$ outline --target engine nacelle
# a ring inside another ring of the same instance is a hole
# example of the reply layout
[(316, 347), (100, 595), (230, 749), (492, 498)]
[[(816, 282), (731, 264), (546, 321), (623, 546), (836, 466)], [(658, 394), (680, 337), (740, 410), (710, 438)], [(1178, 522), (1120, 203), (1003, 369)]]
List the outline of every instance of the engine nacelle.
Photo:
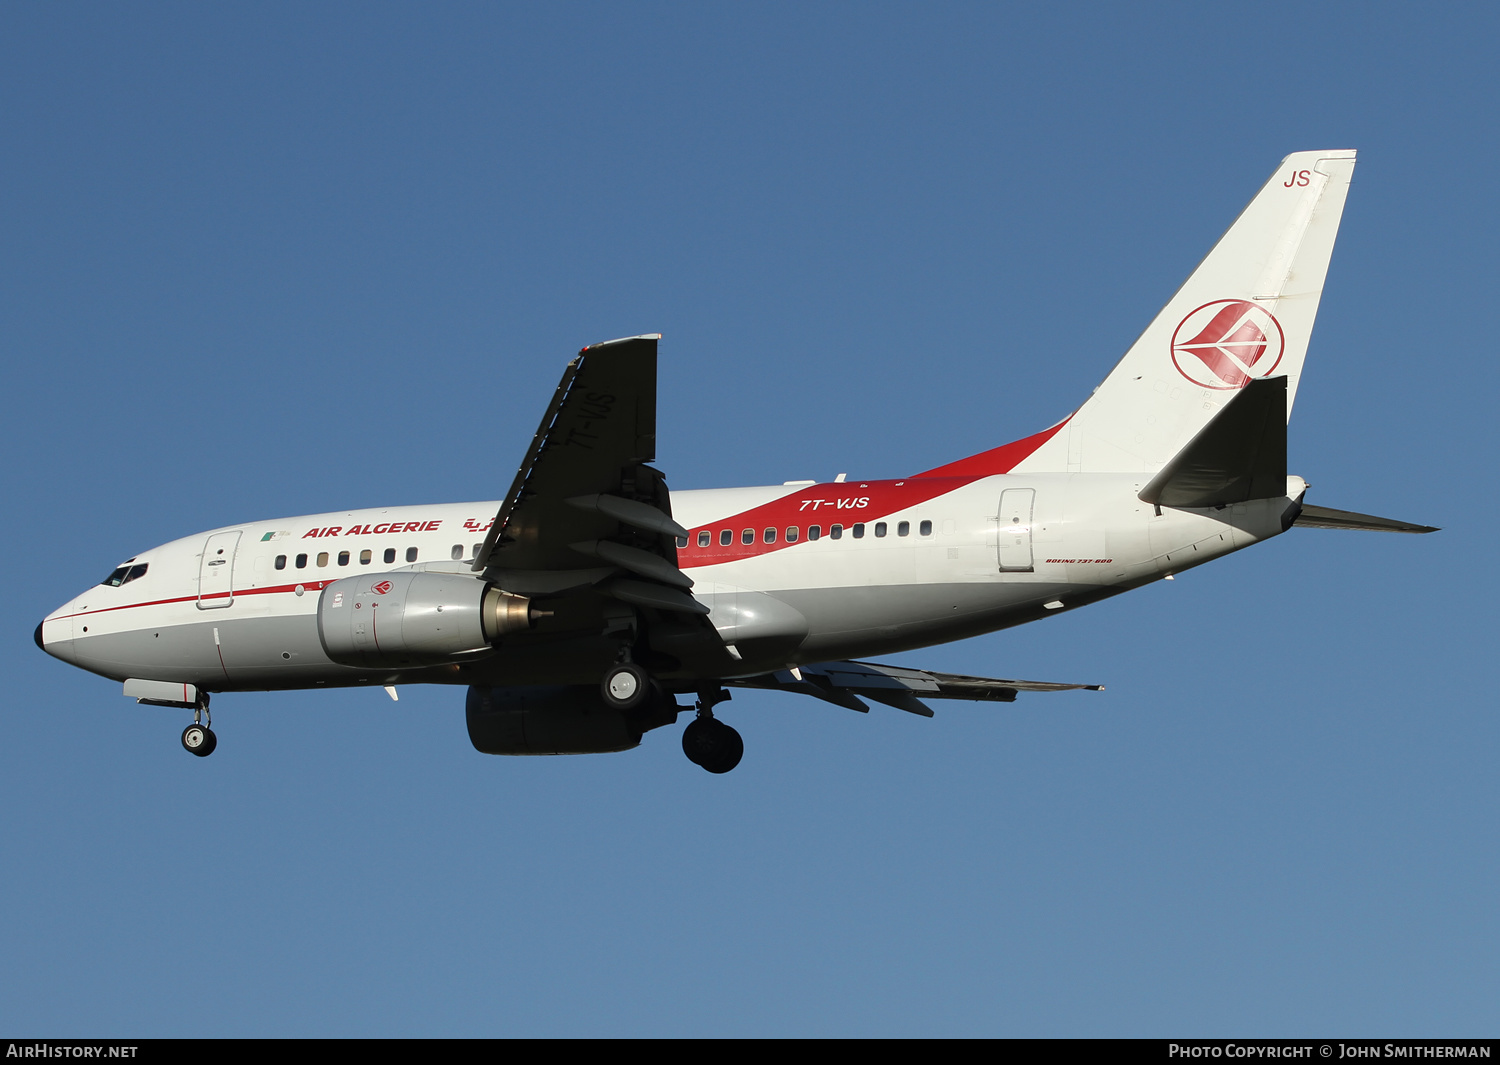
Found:
[(342, 664), (388, 666), (434, 664), (493, 646), (502, 636), (530, 628), (532, 617), (529, 599), (506, 592), (468, 575), (427, 572), (394, 572), (348, 577), (329, 583), (321, 593), (317, 615), (320, 640), (328, 657)]
[(637, 746), (645, 730), (675, 723), (679, 707), (671, 697), (658, 692), (638, 709), (626, 713), (605, 705), (597, 686), (519, 686), (494, 688), (470, 686), (465, 707), (470, 740), (481, 753), (515, 755), (583, 754), (623, 751)]

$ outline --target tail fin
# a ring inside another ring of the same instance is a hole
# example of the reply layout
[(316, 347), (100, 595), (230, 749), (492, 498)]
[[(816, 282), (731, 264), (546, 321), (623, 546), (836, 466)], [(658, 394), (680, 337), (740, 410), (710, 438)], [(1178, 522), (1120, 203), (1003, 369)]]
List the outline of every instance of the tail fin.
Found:
[(1274, 376), (1286, 378), (1286, 411), (1290, 414), (1355, 162), (1354, 151), (1310, 151), (1288, 156), (1253, 200), (1084, 405), (1066, 422), (1025, 442), (1036, 445), (1010, 468), (1017, 472), (1157, 472), (1183, 450), (1225, 404), (1250, 382)]

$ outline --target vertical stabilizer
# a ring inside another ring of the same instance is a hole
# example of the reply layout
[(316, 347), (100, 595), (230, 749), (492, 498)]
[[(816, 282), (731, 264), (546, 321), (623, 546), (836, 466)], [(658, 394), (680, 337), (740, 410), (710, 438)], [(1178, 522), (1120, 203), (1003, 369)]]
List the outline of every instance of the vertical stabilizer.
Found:
[(1294, 400), (1355, 161), (1355, 152), (1328, 150), (1290, 154), (1086, 403), (1013, 469), (1017, 472), (1157, 472), (1194, 438), (1221, 409), (1249, 382), (1285, 376), (1288, 416)]

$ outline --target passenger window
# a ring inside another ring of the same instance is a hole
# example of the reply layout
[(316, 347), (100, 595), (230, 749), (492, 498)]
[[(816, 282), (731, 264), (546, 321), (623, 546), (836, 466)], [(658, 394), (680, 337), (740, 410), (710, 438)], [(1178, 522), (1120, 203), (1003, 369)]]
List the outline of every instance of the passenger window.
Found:
[(829, 535), (831, 539), (837, 540), (842, 538), (844, 527), (840, 524), (833, 524), (830, 528)]
[(456, 544), (451, 547), (450, 555), (451, 559), (455, 561), (463, 560), (464, 552), (463, 544)]
[(418, 548), (414, 547), (409, 547), (406, 551), (405, 558), (408, 563), (415, 562), (418, 560)]
[(875, 523), (874, 534), (878, 538), (884, 538), (887, 534), (887, 523), (883, 522)]
[(799, 537), (799, 527), (787, 527), (785, 531), (785, 541), (788, 543), (794, 543), (798, 541)]
[(394, 563), (396, 558), (396, 549), (392, 548), (386, 548), (383, 557), (385, 563), (388, 564)]
[(933, 529), (933, 523), (929, 520), (925, 520), (920, 523), (919, 530), (920, 535), (924, 537), (931, 536)]
[(910, 531), (910, 525), (909, 521), (903, 521), (898, 523), (897, 530), (897, 535), (901, 537), (905, 537), (909, 535)]
[(721, 531), (720, 536), (720, 542), (721, 546), (727, 546), (731, 544), (733, 535), (732, 530), (726, 529)]
[(755, 538), (755, 534), (753, 529), (743, 529), (741, 535), (742, 544), (749, 545), (754, 544)]
[(688, 545), (688, 537), (684, 536), (680, 536), (676, 538), (676, 546), (680, 549), (685, 549)]
[(767, 544), (775, 543), (777, 539), (777, 529), (773, 528), (765, 528), (763, 532), (763, 542)]
[(820, 539), (822, 532), (821, 525), (811, 525), (808, 530), (808, 541), (816, 541)]
[(328, 552), (320, 552), (317, 556), (317, 566), (321, 568), (328, 565), (330, 556)]
[(697, 544), (699, 548), (704, 548), (710, 546), (711, 540), (711, 533), (707, 531), (699, 531), (697, 538)]
[(306, 568), (308, 560), (308, 554), (297, 554), (295, 561), (295, 566), (299, 569)]
[(472, 545), (472, 557), (477, 559), (483, 547), (483, 543), (480, 543)]
[(852, 536), (857, 539), (864, 537), (865, 529), (864, 523), (857, 523), (852, 526)]
[(365, 565), (369, 564), (372, 559), (372, 552), (368, 549), (363, 549), (360, 555), (360, 564)]
[[(350, 552), (347, 550), (339, 552), (337, 560), (339, 566), (347, 566), (350, 561)], [(298, 556), (302, 558), (306, 556)]]
[(286, 568), (287, 560), (287, 556), (283, 555), (279, 555), (275, 557), (274, 566), (275, 570), (283, 570)]

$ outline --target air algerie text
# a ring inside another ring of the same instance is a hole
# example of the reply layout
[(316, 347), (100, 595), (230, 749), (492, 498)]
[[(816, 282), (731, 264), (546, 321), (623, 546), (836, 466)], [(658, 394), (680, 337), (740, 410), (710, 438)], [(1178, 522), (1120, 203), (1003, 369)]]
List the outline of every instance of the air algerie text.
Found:
[(356, 525), (346, 529), (339, 526), (312, 529), (304, 533), (302, 538), (320, 538), (336, 536), (381, 535), (437, 531), (442, 523), (442, 519), (419, 522), (403, 522)]

